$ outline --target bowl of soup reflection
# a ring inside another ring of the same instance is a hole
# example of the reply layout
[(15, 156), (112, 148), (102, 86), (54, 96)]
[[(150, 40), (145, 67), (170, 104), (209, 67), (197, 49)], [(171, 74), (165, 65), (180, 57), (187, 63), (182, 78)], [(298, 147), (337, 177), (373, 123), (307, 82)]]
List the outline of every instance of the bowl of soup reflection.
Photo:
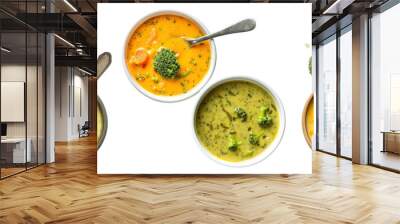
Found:
[(105, 138), (107, 132), (108, 122), (107, 114), (104, 106), (100, 98), (98, 96), (97, 99), (97, 148), (98, 150), (101, 146)]
[(314, 98), (312, 93), (307, 100), (303, 110), (302, 118), (302, 122), (303, 134), (306, 140), (307, 144), (311, 147), (312, 147), (312, 139), (314, 135), (314, 118), (315, 120), (314, 111)]

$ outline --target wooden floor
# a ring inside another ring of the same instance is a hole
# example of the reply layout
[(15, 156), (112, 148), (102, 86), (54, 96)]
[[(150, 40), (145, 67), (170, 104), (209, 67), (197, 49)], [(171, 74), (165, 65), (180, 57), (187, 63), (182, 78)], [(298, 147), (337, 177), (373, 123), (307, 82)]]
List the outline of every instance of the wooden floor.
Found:
[(10, 176), (17, 173), (25, 171), (27, 169), (24, 167), (22, 168), (1, 168), (1, 176), (2, 178)]
[(389, 152), (382, 152), (379, 150), (375, 150), (373, 153), (373, 160), (374, 164), (380, 165), (382, 166), (391, 168), (396, 170), (400, 170), (400, 154), (397, 154)]
[(22, 172), (26, 171), (28, 169), (32, 169), (36, 167), (37, 166), (36, 162), (35, 164), (31, 163), (27, 163), (27, 167), (25, 167), (25, 164), (18, 164), (17, 167), (2, 167), (1, 170), (1, 178), (6, 178), (6, 177), (14, 175), (19, 173)]
[(87, 138), (82, 141), (57, 145), (57, 163), (40, 167), (0, 181), (0, 223), (174, 223), (353, 223), (400, 223), (400, 175), (372, 167), (353, 165), (347, 160), (340, 159), (321, 153), (314, 153), (314, 175), (232, 176), (96, 176), (96, 144), (94, 138)]

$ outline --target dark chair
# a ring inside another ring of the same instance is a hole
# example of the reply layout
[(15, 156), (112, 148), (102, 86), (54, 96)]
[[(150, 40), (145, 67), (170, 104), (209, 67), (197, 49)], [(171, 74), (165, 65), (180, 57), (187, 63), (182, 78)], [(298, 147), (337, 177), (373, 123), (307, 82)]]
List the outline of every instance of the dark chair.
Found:
[(89, 121), (85, 121), (85, 122), (80, 128), (80, 125), (78, 125), (79, 137), (79, 138), (83, 137), (87, 137), (89, 135), (90, 125)]

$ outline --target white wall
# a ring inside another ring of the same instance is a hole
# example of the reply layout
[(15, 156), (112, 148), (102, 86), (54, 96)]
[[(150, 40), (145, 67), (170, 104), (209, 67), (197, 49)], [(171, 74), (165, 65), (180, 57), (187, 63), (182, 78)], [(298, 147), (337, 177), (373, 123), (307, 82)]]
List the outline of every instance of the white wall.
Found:
[(77, 69), (69, 67), (56, 67), (56, 76), (55, 107), (55, 121), (56, 125), (55, 138), (56, 141), (67, 141), (79, 138), (78, 125), (83, 125), (88, 119), (88, 78)]
[[(26, 70), (25, 64), (23, 65), (13, 64), (9, 64), (7, 65), (2, 65), (1, 68), (1, 81), (18, 81), (25, 82), (25, 75), (26, 73), (25, 68)], [(7, 123), (7, 137), (25, 137), (25, 123), (23, 122), (9, 122), (11, 123)], [(32, 69), (32, 67), (27, 67), (28, 71)], [(2, 110), (4, 109), (6, 108), (2, 108)]]
[[(22, 82), (26, 83), (26, 109), (25, 106), (21, 109), (27, 113), (27, 120), (22, 122), (5, 122), (7, 125), (7, 137), (12, 138), (24, 138), (25, 134), (30, 141), (32, 160), (34, 163), (38, 157), (39, 163), (44, 163), (44, 153), (45, 147), (44, 136), (45, 132), (44, 127), (45, 123), (44, 118), (44, 86), (42, 68), (41, 66), (25, 66), (25, 64), (3, 64), (1, 67), (1, 82)], [(1, 110), (5, 110), (10, 109), (2, 107)], [(35, 154), (39, 152), (39, 156)], [(3, 95), (2, 97), (8, 97)]]
[(25, 82), (7, 82), (1, 81), (1, 109), (2, 107), (1, 114), (1, 122), (24, 122), (25, 120), (24, 116), (25, 100)]
[[(33, 74), (37, 75), (36, 74), (36, 67), (33, 66), (29, 66), (25, 67), (25, 63), (24, 65), (12, 64), (6, 64), (1, 66), (1, 81), (5, 82), (12, 81), (24, 82), (26, 83), (25, 77), (26, 73), (26, 68), (28, 73), (28, 75)], [(25, 137), (25, 122), (7, 122), (7, 136), (10, 137)], [(27, 95), (29, 97), (36, 97), (36, 90), (35, 88), (34, 92), (28, 92)], [(28, 121), (30, 122), (34, 118), (28, 117)], [(36, 86), (36, 82), (32, 84)], [(33, 125), (28, 125), (28, 127), (32, 126)], [(2, 108), (3, 111), (6, 108)], [(28, 91), (30, 90), (32, 89), (28, 89)], [(36, 109), (36, 105), (35, 103), (35, 107)], [(26, 99), (29, 101), (31, 100)]]
[(55, 141), (68, 141), (68, 132), (69, 127), (68, 123), (69, 111), (69, 103), (68, 105), (69, 98), (68, 94), (70, 82), (69, 68), (65, 67), (56, 67), (55, 70), (55, 114), (54, 112), (55, 118)]
[[(75, 95), (73, 97), (75, 101), (74, 103), (73, 114), (72, 124), (71, 135), (75, 137), (78, 137), (79, 133), (78, 132), (78, 127), (77, 129), (78, 124), (83, 125), (85, 121), (88, 121), (88, 78), (86, 77), (81, 76), (81, 72), (77, 76), (75, 72), (74, 78), (74, 93)], [(76, 72), (77, 70), (74, 71)]]

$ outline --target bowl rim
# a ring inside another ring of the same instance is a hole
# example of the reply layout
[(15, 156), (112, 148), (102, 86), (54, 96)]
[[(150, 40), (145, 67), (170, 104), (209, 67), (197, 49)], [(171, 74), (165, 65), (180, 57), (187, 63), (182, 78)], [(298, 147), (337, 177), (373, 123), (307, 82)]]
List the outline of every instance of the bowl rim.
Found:
[[(222, 79), (214, 83), (203, 92), (201, 96), (198, 100), (195, 107), (193, 114), (193, 118), (192, 129), (194, 137), (201, 151), (209, 158), (219, 164), (224, 165), (230, 167), (246, 167), (254, 165), (261, 162), (271, 155), (276, 149), (279, 145), (284, 135), (286, 124), (286, 117), (284, 107), (282, 101), (274, 90), (263, 82), (257, 79), (252, 77), (242, 76), (234, 76)], [(258, 155), (252, 158), (238, 162), (230, 162), (219, 158), (214, 155), (203, 145), (198, 137), (196, 129), (196, 116), (200, 105), (206, 96), (213, 90), (217, 87), (223, 84), (235, 81), (246, 81), (254, 84), (260, 87), (271, 95), (277, 104), (280, 115), (280, 126), (277, 135), (272, 143), (268, 146)]]
[(171, 15), (180, 16), (185, 18), (197, 24), (198, 27), (206, 34), (210, 33), (204, 24), (194, 17), (179, 11), (171, 10), (159, 10), (148, 14), (142, 18), (132, 27), (127, 36), (125, 40), (122, 58), (123, 66), (125, 72), (131, 84), (141, 93), (147, 97), (153, 100), (166, 103), (170, 103), (182, 101), (187, 99), (197, 94), (200, 90), (204, 88), (211, 78), (215, 70), (216, 63), (217, 57), (217, 53), (215, 43), (213, 39), (209, 39), (211, 50), (211, 56), (210, 63), (208, 71), (199, 83), (191, 89), (185, 93), (177, 95), (171, 96), (156, 95), (145, 89), (138, 83), (134, 80), (127, 66), (125, 58), (126, 54), (126, 48), (132, 35), (143, 23), (151, 18), (162, 15)]

